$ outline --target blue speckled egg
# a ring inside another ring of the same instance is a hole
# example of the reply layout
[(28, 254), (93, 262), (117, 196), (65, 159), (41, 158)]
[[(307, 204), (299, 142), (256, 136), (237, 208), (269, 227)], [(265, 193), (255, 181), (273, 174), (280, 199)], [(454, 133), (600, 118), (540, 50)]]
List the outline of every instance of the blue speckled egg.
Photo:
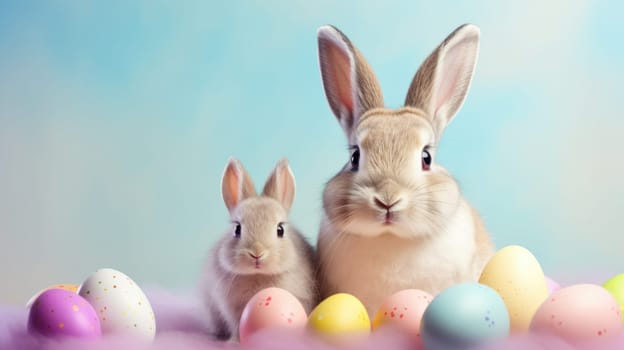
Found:
[(506, 337), (509, 333), (510, 327), (510, 321), (508, 312), (502, 298), (490, 287), (477, 283), (463, 283), (448, 288), (435, 297), (424, 313), (421, 325), (421, 337), (426, 350), (446, 350), (463, 349), (481, 343)]

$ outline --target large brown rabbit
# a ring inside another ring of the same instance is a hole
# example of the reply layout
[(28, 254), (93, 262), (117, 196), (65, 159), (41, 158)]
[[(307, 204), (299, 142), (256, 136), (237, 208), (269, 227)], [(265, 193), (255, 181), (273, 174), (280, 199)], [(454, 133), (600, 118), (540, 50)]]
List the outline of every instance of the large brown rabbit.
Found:
[(338, 292), (352, 293), (362, 301), (370, 314), (374, 314), (385, 298), (401, 289), (416, 288), (435, 294), (454, 283), (477, 280), (484, 265), (492, 254), (493, 246), (478, 214), (461, 195), (458, 185), (448, 171), (436, 163), (436, 147), (444, 130), (461, 106), (469, 88), (478, 54), (479, 30), (475, 25), (466, 24), (452, 32), (425, 61), (413, 79), (403, 107), (398, 109), (385, 108), (379, 84), (367, 62), (344, 34), (332, 26), (321, 27), (318, 32), (320, 65), (325, 92), (331, 108), (345, 132), (350, 148), (350, 159), (337, 175), (327, 183), (323, 197), (324, 212), (318, 243), (320, 281), (323, 298)]

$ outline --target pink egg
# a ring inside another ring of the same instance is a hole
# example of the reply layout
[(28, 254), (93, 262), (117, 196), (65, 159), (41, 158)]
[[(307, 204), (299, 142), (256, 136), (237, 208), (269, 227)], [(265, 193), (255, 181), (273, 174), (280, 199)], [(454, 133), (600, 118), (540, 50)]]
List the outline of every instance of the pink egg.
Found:
[(579, 284), (560, 289), (554, 292), (548, 298), (538, 309), (532, 320), (530, 328), (532, 332), (544, 333), (555, 335), (570, 341), (584, 341), (599, 338), (611, 337), (622, 333), (622, 326), (618, 303), (606, 290), (599, 286), (590, 284)]
[(420, 343), (420, 326), (423, 314), (431, 302), (433, 298), (429, 293), (415, 289), (408, 289), (396, 293), (387, 298), (382, 304), (375, 316), (372, 325), (373, 331), (386, 326), (393, 326), (417, 338), (417, 342)]
[(240, 322), (239, 333), (241, 343), (245, 345), (252, 334), (262, 329), (268, 329), (281, 328), (293, 330), (304, 330), (307, 320), (307, 315), (304, 308), (297, 298), (284, 289), (272, 287), (260, 291), (251, 298), (245, 307), (242, 314)]
[(51, 337), (61, 337), (96, 338), (100, 336), (101, 332), (100, 324), (96, 312), (90, 304), (83, 298), (74, 292), (61, 289), (49, 289), (40, 294), (34, 301), (29, 313), (28, 324), (28, 329), (29, 333), (35, 333)]

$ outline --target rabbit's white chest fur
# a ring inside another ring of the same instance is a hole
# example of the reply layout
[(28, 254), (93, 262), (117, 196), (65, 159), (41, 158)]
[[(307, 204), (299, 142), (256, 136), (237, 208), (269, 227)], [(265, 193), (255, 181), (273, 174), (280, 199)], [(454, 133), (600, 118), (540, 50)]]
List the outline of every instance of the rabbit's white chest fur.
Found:
[(372, 238), (349, 234), (345, 234), (337, 240), (333, 235), (337, 234), (325, 219), (319, 242), (319, 252), (321, 260), (330, 263), (322, 268), (321, 281), (324, 295), (340, 292), (346, 292), (357, 296), (364, 304), (372, 317), (386, 297), (400, 290), (413, 288), (424, 290), (435, 295), (446, 287), (459, 282), (477, 280), (480, 270), (479, 264), (475, 264), (476, 247), (475, 234), (475, 224), (468, 204), (461, 200), (460, 206), (444, 231), (431, 238), (416, 240), (408, 240), (388, 234)]

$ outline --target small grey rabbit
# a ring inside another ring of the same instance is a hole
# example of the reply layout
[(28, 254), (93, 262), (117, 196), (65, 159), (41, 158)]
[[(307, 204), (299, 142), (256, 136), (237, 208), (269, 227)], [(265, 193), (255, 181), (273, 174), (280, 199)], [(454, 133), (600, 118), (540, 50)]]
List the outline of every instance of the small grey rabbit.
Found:
[(286, 159), (279, 161), (266, 183), (261, 195), (257, 195), (250, 177), (238, 160), (230, 159), (225, 169), (222, 181), (222, 196), (231, 218), (232, 225), (211, 250), (205, 265), (201, 283), (202, 292), (208, 312), (210, 332), (220, 339), (238, 340), (239, 321), (244, 307), (253, 295), (264, 288), (279, 287), (288, 291), (298, 298), (308, 313), (315, 304), (318, 296), (314, 273), (314, 250), (306, 240), (288, 221), (288, 214), (294, 199), (296, 182)]

